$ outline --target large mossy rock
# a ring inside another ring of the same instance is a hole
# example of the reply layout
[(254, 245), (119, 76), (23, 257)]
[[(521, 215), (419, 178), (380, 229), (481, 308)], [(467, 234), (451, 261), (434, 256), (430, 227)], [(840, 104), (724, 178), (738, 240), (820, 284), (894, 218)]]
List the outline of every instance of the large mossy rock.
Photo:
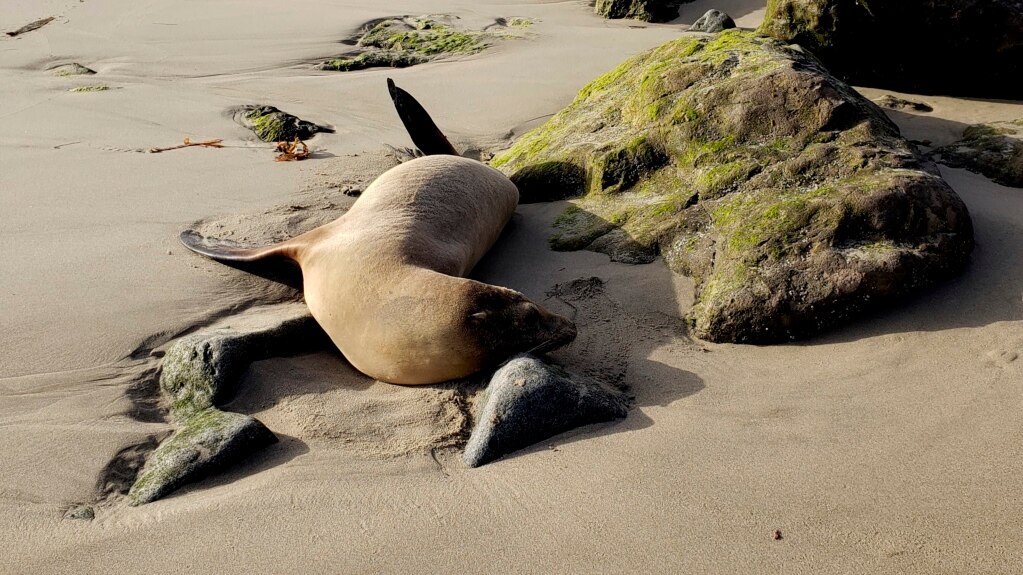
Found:
[(763, 34), (785, 41), (799, 44), (813, 51), (834, 74), (854, 84), (918, 93), (948, 94), (1021, 99), (1023, 95), (1019, 78), (1023, 77), (1023, 3), (1018, 0), (769, 0), (764, 21), (759, 30)]
[(732, 29), (712, 38), (682, 37), (633, 58), (583, 88), (573, 103), (491, 162), (513, 177), (525, 197), (583, 195), (558, 219), (551, 243), (555, 249), (594, 249), (622, 261), (647, 261), (660, 252), (672, 269), (696, 279), (699, 297), (691, 315), (697, 336), (715, 341), (772, 342), (810, 335), (850, 317), (863, 308), (957, 272), (963, 267), (973, 246), (972, 224), (964, 203), (938, 175), (924, 169), (914, 151), (880, 109), (828, 73), (816, 59), (800, 48)]
[(605, 18), (612, 19), (630, 18), (653, 22), (666, 22), (679, 17), (679, 7), (685, 3), (691, 2), (694, 0), (597, 0), (595, 4), (595, 12)]
[(935, 150), (933, 154), (935, 159), (947, 165), (964, 168), (980, 173), (1003, 185), (1023, 188), (1023, 118), (1009, 122), (997, 122), (970, 126), (964, 130), (962, 139), (952, 144)]

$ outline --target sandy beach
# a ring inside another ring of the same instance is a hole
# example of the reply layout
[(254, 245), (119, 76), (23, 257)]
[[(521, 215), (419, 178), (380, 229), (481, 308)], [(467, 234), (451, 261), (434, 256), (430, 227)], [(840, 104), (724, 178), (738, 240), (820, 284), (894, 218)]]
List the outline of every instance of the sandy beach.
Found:
[[(514, 288), (560, 313), (573, 312), (580, 337), (552, 355), (573, 370), (629, 386), (636, 404), (625, 420), (571, 431), (473, 470), (446, 443), (454, 421), (445, 386), (410, 388), (375, 382), (354, 370), (336, 351), (321, 350), (253, 363), (229, 409), (259, 418), (282, 439), (248, 463), (143, 506), (131, 507), (98, 477), (116, 477), (107, 464), (125, 449), (166, 435), (172, 427), (133, 400), (174, 337), (257, 304), (301, 301), (295, 290), (198, 257), (180, 246), (178, 233), (197, 224), (238, 241), (256, 243), (286, 238), (333, 219), (354, 201), (344, 189), (361, 189), (397, 161), (387, 146), (412, 146), (387, 96), (386, 77), (415, 94), (459, 150), (496, 152), (570, 103), (582, 86), (627, 58), (676, 37), (709, 7), (727, 11), (741, 27), (757, 27), (766, 3), (755, 0), (700, 0), (683, 6), (678, 20), (665, 24), (602, 19), (584, 2), (466, 0), (282, 3), (5, 0), (0, 27), (8, 31), (49, 15), (57, 19), (17, 38), (0, 37), (0, 485), (0, 573), (496, 573), (1014, 573), (1023, 560), (1023, 193), (969, 171), (940, 166), (941, 174), (968, 205), (977, 246), (965, 274), (809, 341), (769, 346), (707, 343), (687, 336), (683, 318), (693, 302), (693, 283), (662, 264), (625, 265), (593, 252), (552, 252), (546, 240), (565, 202), (520, 205), (505, 235), (472, 274), (478, 280)], [(483, 52), (402, 68), (327, 73), (313, 65), (345, 50), (339, 42), (373, 18), (402, 14), (449, 14), (473, 30), (513, 16), (532, 19), (527, 35), (498, 41)], [(968, 124), (1023, 118), (1023, 102), (909, 95), (862, 87), (868, 99), (890, 94), (929, 103), (933, 112), (888, 111), (907, 139), (937, 147), (955, 141)], [(232, 120), (230, 107), (264, 103), (336, 130), (308, 140), (314, 156), (302, 162), (274, 162), (272, 147)], [(604, 288), (572, 298), (573, 310), (547, 295), (556, 286), (596, 276)], [(184, 140), (222, 139), (225, 147), (146, 152)], [(46, 70), (75, 61), (94, 70), (93, 76), (56, 77)], [(69, 506), (96, 503), (93, 521), (64, 519)], [(108, 86), (104, 91), (70, 92), (87, 84)]]

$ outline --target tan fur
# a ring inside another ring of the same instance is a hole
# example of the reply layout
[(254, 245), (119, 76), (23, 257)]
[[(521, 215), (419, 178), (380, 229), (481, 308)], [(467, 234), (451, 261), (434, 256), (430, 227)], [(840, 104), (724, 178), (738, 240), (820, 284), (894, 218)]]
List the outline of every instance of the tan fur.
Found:
[(518, 190), (503, 174), (481, 163), (460, 157), (435, 155), (419, 158), (395, 167), (379, 177), (341, 218), (261, 253), (289, 256), (302, 267), (306, 300), (312, 314), (352, 365), (367, 375), (390, 383), (413, 384), (435, 383), (463, 377), (502, 360), (512, 354), (538, 347), (563, 345), (576, 336), (571, 321), (546, 312), (515, 291), (463, 278), (492, 246), (511, 217), (518, 202)]

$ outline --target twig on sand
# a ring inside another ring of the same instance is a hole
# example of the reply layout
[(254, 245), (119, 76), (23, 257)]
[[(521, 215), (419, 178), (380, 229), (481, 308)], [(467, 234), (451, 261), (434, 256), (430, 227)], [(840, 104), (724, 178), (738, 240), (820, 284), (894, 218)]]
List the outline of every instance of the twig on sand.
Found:
[(38, 29), (53, 21), (56, 17), (49, 17), (34, 21), (12, 32), (6, 32), (7, 35), (11, 37), (15, 37), (25, 33), (33, 31)]
[(305, 159), (309, 157), (310, 153), (308, 146), (297, 137), (291, 142), (277, 142), (276, 151), (279, 152), (275, 157), (275, 161), (296, 161)]
[(148, 151), (151, 153), (156, 153), (189, 147), (194, 147), (198, 146), (203, 147), (220, 148), (224, 147), (221, 143), (223, 139), (216, 139), (197, 142), (192, 142), (187, 136), (184, 140), (183, 144), (175, 146), (162, 148), (153, 148)]

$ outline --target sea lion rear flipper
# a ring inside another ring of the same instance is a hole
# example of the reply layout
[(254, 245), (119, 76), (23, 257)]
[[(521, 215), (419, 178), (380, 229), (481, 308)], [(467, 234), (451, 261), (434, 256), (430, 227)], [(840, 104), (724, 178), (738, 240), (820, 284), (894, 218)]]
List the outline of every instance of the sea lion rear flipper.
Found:
[(294, 256), (288, 242), (255, 248), (245, 248), (224, 240), (204, 236), (193, 230), (185, 230), (179, 235), (180, 240), (185, 247), (194, 252), (220, 262), (253, 262), (276, 257), (293, 260)]
[(460, 155), (446, 138), (420, 103), (407, 92), (396, 86), (392, 80), (388, 77), (387, 82), (389, 92), (398, 114), (413, 142), (425, 155)]

